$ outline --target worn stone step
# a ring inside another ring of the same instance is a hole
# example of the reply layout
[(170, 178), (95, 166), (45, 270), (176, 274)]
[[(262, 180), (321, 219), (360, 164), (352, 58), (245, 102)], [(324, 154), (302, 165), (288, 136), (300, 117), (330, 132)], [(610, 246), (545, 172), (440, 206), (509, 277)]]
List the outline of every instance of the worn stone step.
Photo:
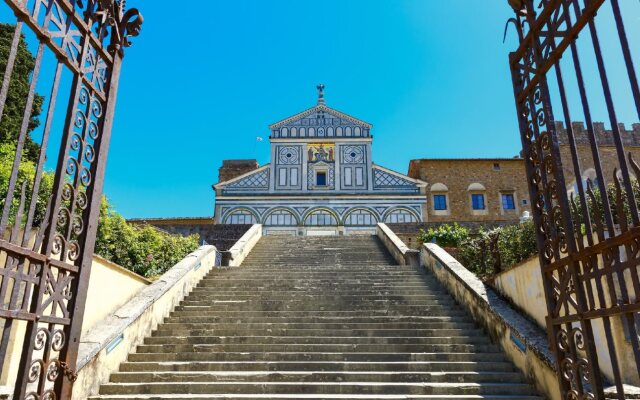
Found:
[(498, 352), (499, 350), (495, 345), (489, 344), (336, 344), (270, 344), (173, 344), (151, 345), (138, 345), (136, 353), (156, 353), (175, 352), (179, 353), (194, 352), (210, 352), (214, 353), (225, 352), (259, 352), (263, 351), (276, 352), (305, 352), (309, 354), (314, 353), (339, 352), (438, 352)]
[(302, 329), (331, 331), (329, 330), (379, 330), (390, 329), (407, 330), (414, 329), (418, 330), (433, 329), (471, 329), (475, 328), (475, 323), (464, 321), (420, 321), (418, 322), (400, 322), (348, 323), (333, 323), (321, 322), (299, 323), (282, 322), (262, 323), (221, 323), (197, 322), (193, 323), (179, 322), (166, 322), (162, 324), (162, 328), (170, 330), (177, 329), (195, 329), (228, 330), (237, 329), (238, 331), (263, 330), (295, 330)]
[(514, 367), (510, 362), (492, 360), (487, 362), (469, 361), (402, 361), (398, 362), (352, 361), (268, 361), (259, 361), (183, 361), (161, 362), (133, 362), (129, 361), (121, 364), (120, 370), (124, 372), (165, 371), (259, 371), (373, 371), (392, 371), (396, 372), (409, 371), (440, 372), (444, 371), (475, 372), (487, 371), (510, 372), (516, 371)]
[(478, 372), (412, 372), (380, 371), (376, 372), (362, 371), (272, 371), (265, 370), (261, 371), (202, 371), (197, 373), (189, 372), (122, 372), (116, 373), (111, 376), (110, 382), (114, 383), (121, 382), (133, 383), (138, 382), (142, 383), (151, 382), (236, 382), (241, 380), (245, 382), (265, 381), (270, 382), (294, 381), (301, 382), (435, 382), (450, 382), (467, 383), (471, 382), (516, 383), (522, 383), (522, 378), (520, 374), (513, 372), (498, 372), (494, 371)]
[(101, 395), (89, 397), (89, 399), (96, 400), (178, 400), (184, 399), (211, 400), (228, 399), (261, 400), (301, 399), (312, 400), (399, 400), (423, 399), (430, 400), (469, 400), (473, 399), (492, 400), (543, 400), (542, 397), (531, 395), (425, 395), (387, 395), (337, 394), (333, 395), (329, 394), (232, 394), (140, 394), (118, 395)]
[(410, 336), (414, 335), (437, 336), (449, 335), (458, 336), (465, 336), (484, 335), (484, 332), (479, 329), (388, 329), (326, 329), (322, 330), (316, 329), (285, 329), (277, 330), (271, 329), (267, 332), (257, 332), (256, 329), (244, 331), (237, 327), (230, 329), (209, 329), (195, 328), (191, 329), (182, 327), (167, 329), (161, 324), (156, 331), (152, 332), (152, 336), (166, 336), (170, 335), (183, 336), (210, 336), (214, 335), (229, 336), (250, 336), (263, 334), (267, 333), (271, 335), (284, 336), (346, 336), (351, 337), (355, 336), (362, 337)]
[(365, 316), (369, 316), (374, 318), (387, 316), (388, 317), (403, 317), (408, 318), (415, 317), (447, 315), (448, 316), (469, 316), (460, 307), (438, 306), (416, 307), (412, 309), (408, 307), (402, 309), (401, 311), (388, 309), (362, 309), (346, 311), (342, 310), (286, 311), (271, 310), (226, 311), (218, 310), (214, 307), (177, 306), (170, 315), (173, 316), (213, 316), (223, 318), (230, 318), (235, 320), (249, 318), (279, 318), (283, 319), (292, 318), (301, 318), (311, 316), (326, 318), (349, 318)]
[(145, 338), (144, 344), (236, 344), (240, 343), (251, 344), (369, 344), (441, 344), (445, 343), (450, 344), (487, 344), (491, 341), (486, 336), (455, 336), (433, 337), (341, 337), (334, 336), (320, 337), (299, 336), (301, 337), (289, 336), (163, 336)]
[(418, 395), (423, 394), (472, 395), (492, 394), (511, 395), (528, 395), (533, 394), (532, 387), (526, 384), (510, 383), (465, 383), (397, 382), (279, 382), (256, 381), (239, 384), (235, 382), (179, 382), (129, 383), (111, 383), (102, 385), (99, 391), (103, 394), (161, 394), (172, 393), (209, 394), (224, 393), (263, 394), (295, 393), (306, 394), (411, 394)]
[(367, 316), (332, 317), (308, 315), (301, 317), (296, 317), (283, 315), (279, 317), (267, 317), (263, 316), (250, 318), (237, 316), (230, 316), (226, 317), (220, 316), (196, 315), (191, 316), (179, 314), (165, 318), (165, 323), (197, 323), (201, 322), (208, 323), (243, 324), (248, 323), (252, 324), (275, 323), (367, 323), (383, 322), (385, 323), (398, 322), (432, 322), (437, 321), (454, 322), (464, 322), (469, 321), (469, 317), (461, 313), (457, 315), (450, 314), (439, 316), (434, 315), (422, 316), (390, 316), (386, 315), (374, 316), (367, 315)]
[(387, 352), (327, 352), (323, 353), (289, 352), (235, 352), (217, 353), (205, 352), (201, 353), (193, 352), (186, 352), (182, 353), (131, 353), (128, 360), (133, 362), (142, 361), (244, 361), (358, 361), (446, 361), (450, 362), (463, 361), (478, 361), (482, 362), (497, 361), (506, 361), (505, 355), (501, 353), (455, 353), (439, 352), (433, 353), (421, 352), (409, 353)]

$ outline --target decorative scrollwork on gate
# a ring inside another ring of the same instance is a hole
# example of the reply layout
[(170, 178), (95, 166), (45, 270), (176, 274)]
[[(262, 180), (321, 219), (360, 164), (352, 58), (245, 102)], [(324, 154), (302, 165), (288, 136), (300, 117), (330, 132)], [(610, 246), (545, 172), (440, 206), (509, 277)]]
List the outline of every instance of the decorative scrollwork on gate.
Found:
[[(131, 46), (131, 39), (140, 33), (143, 18), (136, 8), (126, 9), (124, 0), (4, 0), (17, 18), (0, 91), (0, 121), (7, 98), (7, 89), (14, 73), (16, 56), (23, 40), (22, 31), (28, 29), (35, 33), (37, 47), (21, 131), (17, 133), (15, 156), (0, 219), (0, 279), (0, 317), (5, 319), (0, 345), (0, 358), (4, 359), (11, 337), (12, 321), (16, 319), (27, 321), (27, 326), (14, 399), (69, 399), (73, 382), (77, 377), (75, 369), (85, 299), (96, 232), (97, 218), (114, 109), (116, 89), (125, 48)], [(35, 162), (35, 176), (25, 180), (19, 173), (24, 147), (28, 137), (32, 108), (45, 54), (52, 54), (55, 66), (42, 133), (39, 158)], [(42, 181), (50, 136), (55, 130), (54, 118), (65, 122), (59, 138), (60, 147), (56, 170), (49, 199), (41, 213), (37, 209), (38, 196), (43, 192)], [(69, 107), (61, 117), (56, 111), (56, 102), (64, 71), (72, 76)]]
[[(616, 398), (624, 399), (624, 377), (637, 378), (640, 365), (640, 348), (636, 318), (639, 312), (640, 218), (631, 170), (640, 178), (640, 168), (626, 151), (614, 107), (594, 17), (604, 5), (610, 5), (623, 52), (625, 65), (638, 114), (640, 119), (640, 92), (631, 60), (618, 0), (509, 0), (517, 15), (509, 22), (516, 26), (519, 46), (510, 56), (511, 71), (530, 195), (532, 202), (547, 309), (547, 324), (549, 340), (556, 357), (558, 379), (563, 399), (602, 399), (608, 380), (616, 388)], [(595, 70), (603, 90), (612, 133), (610, 140), (617, 166), (607, 171), (601, 158), (599, 138), (594, 128), (584, 71), (577, 47), (578, 36), (584, 31), (595, 56)], [(619, 347), (629, 345), (615, 340), (612, 325), (623, 323), (629, 335), (630, 348), (636, 367), (622, 370), (618, 355)], [(587, 128), (584, 143), (577, 143), (571, 117), (577, 106), (581, 106)], [(566, 70), (574, 70), (578, 104), (569, 104)], [(558, 126), (552, 99), (557, 101), (566, 131), (562, 139), (567, 151), (561, 153)], [(592, 162), (597, 179), (583, 179), (583, 165)], [(597, 348), (594, 323), (601, 331)], [(603, 362), (598, 355), (606, 355)]]

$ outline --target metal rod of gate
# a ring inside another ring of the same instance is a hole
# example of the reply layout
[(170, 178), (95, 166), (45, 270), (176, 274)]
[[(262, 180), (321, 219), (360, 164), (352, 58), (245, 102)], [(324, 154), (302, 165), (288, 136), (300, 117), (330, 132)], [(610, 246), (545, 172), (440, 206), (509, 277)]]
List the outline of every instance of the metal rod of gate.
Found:
[[(130, 38), (139, 34), (143, 18), (136, 9), (125, 10), (124, 0), (5, 0), (6, 8), (16, 14), (15, 26), (1, 25), (0, 33), (11, 38), (11, 44), (3, 58), (4, 72), (0, 89), (0, 128), (8, 130), (9, 138), (14, 138), (10, 177), (5, 187), (0, 187), (1, 207), (0, 226), (0, 316), (4, 321), (0, 345), (0, 369), (9, 365), (6, 361), (10, 344), (17, 339), (16, 320), (26, 324), (13, 399), (71, 399), (73, 382), (77, 375), (75, 370), (95, 239), (107, 156), (113, 122), (120, 72), (125, 48), (131, 45)], [(45, 171), (45, 160), (57, 151), (48, 150), (49, 143), (60, 143), (55, 172)], [(57, 112), (57, 99), (69, 87), (68, 103), (64, 112)], [(47, 104), (42, 131), (35, 131), (41, 106)], [(37, 92), (42, 84), (50, 87), (47, 100)], [(28, 40), (37, 40), (35, 56), (29, 52)], [(57, 119), (64, 122), (61, 132), (56, 131)], [(54, 65), (52, 74), (47, 76), (47, 65)], [(24, 165), (34, 172), (25, 176)], [(53, 184), (42, 185), (45, 179)]]
[[(640, 120), (640, 92), (633, 54), (624, 21), (624, 13), (618, 0), (508, 0), (514, 10), (519, 44), (509, 58), (528, 182), (537, 232), (537, 240), (547, 306), (547, 325), (550, 345), (555, 354), (559, 387), (564, 399), (592, 399), (625, 398), (625, 384), (640, 382), (640, 237), (639, 190), (636, 177), (640, 177), (640, 167), (624, 147), (637, 138), (627, 136), (622, 127), (616, 102), (625, 101), (615, 94), (607, 64), (611, 65), (608, 47), (619, 47), (622, 68), (634, 113)], [(602, 125), (593, 121), (596, 114), (606, 118), (611, 128), (610, 134), (603, 133)], [(616, 31), (605, 43), (600, 40), (599, 25)], [(574, 131), (574, 117), (584, 117), (586, 131)], [(553, 106), (560, 107), (563, 122), (556, 121)], [(559, 152), (560, 142), (568, 145), (568, 153)], [(593, 65), (585, 69), (585, 52)], [(587, 168), (593, 170), (593, 175), (585, 178)], [(595, 105), (594, 99), (602, 99), (602, 105)], [(558, 131), (564, 125), (562, 137)]]

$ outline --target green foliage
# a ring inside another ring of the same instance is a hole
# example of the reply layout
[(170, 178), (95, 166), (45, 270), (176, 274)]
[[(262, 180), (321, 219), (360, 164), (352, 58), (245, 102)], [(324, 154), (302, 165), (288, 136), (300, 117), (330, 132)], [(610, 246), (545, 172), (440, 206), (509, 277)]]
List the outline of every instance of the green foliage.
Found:
[[(22, 185), (25, 184), (25, 197), (24, 214), (26, 215), (30, 204), (31, 198), (32, 187), (36, 171), (36, 166), (34, 162), (23, 159), (19, 166), (18, 175), (10, 216), (10, 224), (14, 223), (19, 204)], [(15, 158), (15, 145), (11, 143), (0, 143), (0, 210), (4, 205), (8, 189), (9, 182)], [(47, 205), (52, 192), (54, 178), (54, 174), (50, 172), (44, 171), (41, 178), (40, 187), (36, 204), (36, 211), (34, 215), (34, 226), (38, 226), (43, 220)], [(21, 223), (25, 223), (24, 219)]]
[(452, 225), (446, 224), (439, 225), (436, 229), (430, 228), (426, 231), (422, 230), (418, 238), (422, 243), (435, 241), (438, 245), (445, 247), (458, 247), (469, 237), (469, 230), (460, 226), (456, 223)]
[[(16, 144), (21, 127), (30, 85), (30, 77), (35, 65), (35, 58), (28, 49), (24, 34), (20, 39), (3, 114), (0, 123), (0, 144)], [(5, 24), (0, 24), (0, 83), (3, 79), (15, 29), (15, 25)], [(36, 163), (39, 155), (40, 147), (27, 133), (24, 146), (23, 159)], [(36, 93), (34, 97), (32, 112), (28, 127), (29, 133), (39, 126), (38, 118), (41, 112), (44, 98)]]
[[(618, 191), (614, 183), (610, 183), (607, 187), (606, 192), (614, 224), (620, 223), (620, 217), (625, 218), (627, 223), (631, 223), (631, 217), (626, 190), (622, 186), (620, 189), (620, 200), (622, 204), (622, 212), (617, 210), (618, 198)], [(602, 194), (598, 186), (594, 184), (592, 187), (593, 196), (586, 194), (590, 218), (593, 224), (597, 219), (597, 214), (599, 214), (601, 219), (600, 223), (606, 225), (604, 213), (604, 204)], [(584, 222), (582, 211), (580, 198), (575, 195), (572, 199), (573, 203), (572, 210), (572, 214), (575, 221), (582, 225), (581, 230), (584, 235)], [(637, 180), (633, 179), (631, 183), (636, 203), (640, 205), (640, 184)]]
[(517, 264), (537, 254), (537, 246), (535, 224), (530, 220), (519, 224), (497, 228), (490, 231), (481, 231), (461, 244), (458, 254), (460, 261), (466, 268), (480, 276), (488, 276)]
[(100, 211), (100, 221), (97, 235), (95, 253), (121, 266), (146, 277), (150, 277), (162, 274), (187, 255), (198, 247), (198, 238), (196, 234), (186, 237), (164, 233), (148, 225), (140, 227), (127, 223), (125, 219), (115, 211), (105, 198), (103, 198)]

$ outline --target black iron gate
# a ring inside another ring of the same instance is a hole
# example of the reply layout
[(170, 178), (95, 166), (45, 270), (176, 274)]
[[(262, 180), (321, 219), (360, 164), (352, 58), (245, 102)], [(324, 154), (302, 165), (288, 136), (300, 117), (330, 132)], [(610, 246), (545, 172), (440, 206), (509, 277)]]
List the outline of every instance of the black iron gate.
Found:
[[(15, 136), (15, 158), (1, 161), (11, 165), (11, 175), (6, 183), (0, 223), (0, 315), (5, 321), (0, 345), (0, 361), (5, 359), (13, 329), (19, 319), (27, 323), (14, 399), (70, 399), (72, 384), (76, 377), (75, 367), (95, 238), (106, 162), (113, 120), (120, 71), (124, 48), (130, 45), (130, 37), (139, 34), (142, 18), (136, 9), (125, 10), (125, 0), (6, 0), (0, 21), (5, 22), (15, 13), (12, 37), (0, 90), (0, 118), (8, 118), (4, 107), (16, 107), (8, 100), (13, 78), (24, 78), (16, 60), (20, 51), (24, 51), (26, 34), (34, 37), (34, 51), (26, 99), (21, 101), (21, 125)], [(39, 138), (31, 138), (30, 133), (37, 87), (48, 86)], [(47, 173), (45, 165), (49, 157), (56, 159), (52, 186), (42, 185)], [(40, 150), (28, 161), (26, 145), (34, 141)], [(56, 100), (67, 97), (67, 106), (56, 105)], [(31, 174), (22, 171), (29, 161), (32, 167)], [(43, 78), (49, 64), (52, 70), (50, 78)], [(48, 153), (48, 143), (60, 147)], [(57, 131), (60, 138), (51, 139)]]
[[(640, 218), (638, 213), (640, 169), (625, 148), (631, 139), (623, 129), (616, 113), (620, 100), (633, 105), (632, 118), (640, 118), (640, 93), (632, 52), (639, 49), (630, 46), (620, 5), (617, 0), (509, 0), (517, 14), (513, 21), (519, 36), (519, 48), (509, 56), (524, 155), (538, 243), (548, 313), (547, 324), (550, 344), (557, 357), (558, 377), (563, 399), (602, 399), (609, 384), (613, 386), (612, 397), (624, 399), (624, 382), (638, 382), (640, 355), (638, 313), (640, 309)], [(621, 73), (616, 78), (622, 77), (629, 96), (624, 100), (613, 94), (610, 66), (599, 33), (603, 25), (609, 26), (620, 56)], [(593, 118), (599, 112), (611, 128), (605, 133)], [(594, 68), (587, 70), (582, 62), (586, 53)], [(594, 105), (594, 98), (601, 99), (600, 105)], [(593, 169), (591, 175), (584, 173), (587, 168)], [(584, 125), (572, 123), (577, 120), (584, 121)], [(609, 165), (613, 158), (615, 169)]]

